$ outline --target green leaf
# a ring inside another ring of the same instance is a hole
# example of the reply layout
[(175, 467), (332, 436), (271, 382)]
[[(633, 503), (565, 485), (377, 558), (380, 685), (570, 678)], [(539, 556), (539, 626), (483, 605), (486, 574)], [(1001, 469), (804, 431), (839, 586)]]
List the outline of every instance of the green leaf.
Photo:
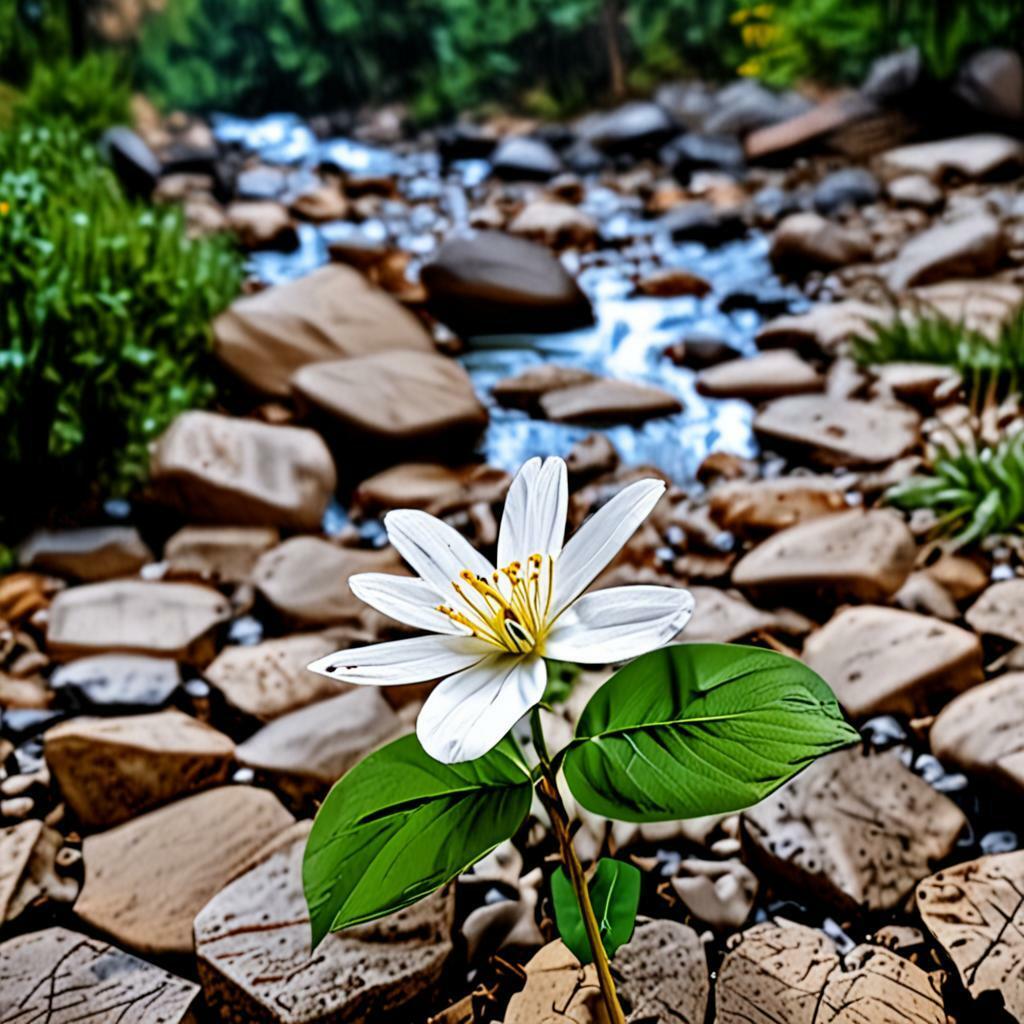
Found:
[(575, 797), (587, 810), (611, 818), (639, 822), (675, 820), (740, 810), (761, 800), (819, 756), (860, 740), (857, 732), (847, 724), (829, 687), (803, 663), (768, 650), (728, 644), (679, 644), (642, 656), (616, 673), (588, 702), (564, 760), (565, 777)]
[(303, 880), (312, 926), (314, 947), (330, 932), (387, 915), (415, 903), (469, 868), (517, 830), (529, 810), (533, 791), (530, 776), (515, 745), (508, 738), (479, 760), (447, 766), (429, 757), (412, 734), (379, 749), (349, 771), (332, 789), (316, 816), (304, 854)]
[[(613, 957), (618, 948), (630, 940), (633, 933), (641, 888), (641, 872), (633, 865), (621, 861), (605, 858), (599, 861), (588, 886), (591, 902), (598, 924), (602, 944), (609, 958)], [(590, 963), (594, 958), (575, 892), (564, 868), (559, 868), (552, 877), (552, 894), (556, 920), (563, 942), (583, 965)]]

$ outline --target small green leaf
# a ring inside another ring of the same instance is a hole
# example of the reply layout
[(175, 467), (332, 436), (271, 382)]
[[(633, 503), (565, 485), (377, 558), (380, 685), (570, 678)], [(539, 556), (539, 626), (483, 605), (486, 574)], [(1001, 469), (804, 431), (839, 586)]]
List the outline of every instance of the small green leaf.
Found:
[(317, 814), (305, 851), (302, 877), (311, 920), (314, 947), (330, 932), (387, 915), (415, 903), (469, 868), (517, 830), (527, 815), (532, 797), (532, 781), (512, 740), (506, 739), (481, 759), (448, 766), (430, 758), (412, 734), (379, 749), (349, 771), (332, 789)]
[[(613, 957), (618, 948), (630, 940), (633, 933), (641, 888), (641, 872), (633, 865), (621, 861), (605, 858), (599, 861), (588, 886), (591, 902), (598, 924), (602, 944), (609, 958)], [(564, 868), (559, 868), (552, 877), (552, 892), (556, 921), (563, 942), (583, 965), (590, 963), (594, 958), (577, 899), (570, 880)]]
[(580, 718), (574, 739), (563, 759), (566, 779), (576, 799), (589, 811), (612, 818), (640, 822), (676, 820), (738, 810), (758, 802), (821, 755), (859, 741), (859, 734), (845, 721), (833, 694), (823, 680), (799, 661), (759, 648), (722, 644), (678, 644), (644, 655), (620, 670), (594, 694)]

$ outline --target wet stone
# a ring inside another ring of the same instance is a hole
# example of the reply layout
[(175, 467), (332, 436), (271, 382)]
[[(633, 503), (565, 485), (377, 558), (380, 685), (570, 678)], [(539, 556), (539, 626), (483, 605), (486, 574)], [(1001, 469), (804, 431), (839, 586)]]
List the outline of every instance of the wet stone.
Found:
[(937, 209), (941, 206), (944, 199), (943, 191), (928, 177), (922, 174), (905, 174), (889, 182), (886, 188), (889, 201), (901, 206), (915, 207), (929, 211)]
[(250, 200), (230, 203), (225, 211), (229, 228), (236, 234), (242, 247), (250, 251), (261, 250), (293, 251), (300, 245), (296, 225), (285, 206), (272, 200)]
[(869, 257), (871, 249), (870, 240), (864, 232), (836, 224), (815, 213), (806, 212), (789, 215), (778, 225), (772, 238), (769, 256), (773, 267), (786, 274), (801, 275), (814, 270), (830, 270), (862, 261)]
[(868, 169), (857, 167), (848, 167), (830, 173), (815, 186), (812, 198), (815, 209), (820, 213), (827, 216), (849, 208), (857, 207), (874, 202), (879, 197), (880, 187), (877, 179)]
[(721, 339), (710, 335), (693, 334), (685, 337), (665, 350), (665, 355), (678, 365), (700, 370), (736, 359), (741, 357), (741, 352)]
[(505, 407), (522, 409), (535, 414), (540, 413), (540, 400), (544, 395), (560, 389), (582, 385), (600, 379), (596, 374), (579, 367), (569, 367), (551, 363), (545, 363), (530, 367), (514, 376), (501, 379), (491, 388), (494, 398)]
[(823, 391), (824, 380), (814, 368), (790, 349), (779, 349), (753, 356), (722, 363), (701, 371), (697, 378), (697, 389), (701, 394), (716, 398), (738, 398), (756, 402), (792, 395)]
[(993, 216), (986, 214), (975, 214), (937, 225), (910, 239), (900, 250), (887, 273), (888, 284), (895, 291), (901, 291), (909, 287), (960, 277), (983, 277), (991, 274), (997, 269), (1004, 253), (1005, 243), (1000, 222)]
[[(74, 879), (60, 876), (56, 868), (56, 858), (64, 842), (60, 834), (39, 820), (29, 820), (0, 830), (0, 925), (14, 920), (31, 907), (44, 903), (72, 903), (78, 893), (78, 884)], [(3, 976), (3, 968), (0, 964), (0, 980)], [(4, 996), (0, 985), (0, 1002)]]
[(645, 101), (630, 101), (608, 112), (586, 119), (587, 123), (581, 127), (581, 135), (589, 143), (610, 154), (628, 153), (634, 155), (642, 155), (666, 142), (677, 131), (673, 120), (663, 107), (656, 103)]
[(134, 526), (105, 526), (53, 531), (37, 530), (18, 548), (19, 561), (24, 568), (88, 582), (133, 575), (154, 558)]
[(711, 285), (702, 277), (681, 267), (665, 267), (643, 277), (637, 282), (636, 289), (638, 295), (660, 297), (694, 296), (700, 298), (708, 294), (712, 289)]
[(417, 463), (398, 464), (363, 481), (357, 489), (354, 498), (354, 506), (364, 515), (377, 514), (399, 508), (417, 508), (439, 515), (461, 510), (478, 503), (493, 504), (503, 499), (510, 481), (509, 475), (503, 470), (484, 464), (474, 464), (455, 468), (435, 463)]
[(972, 179), (995, 177), (1024, 166), (1024, 147), (1019, 140), (1006, 136), (991, 134), (978, 134), (926, 143), (909, 145), (888, 151), (880, 157), (880, 164), (884, 173), (891, 175), (902, 173), (919, 173), (927, 175), (934, 180), (941, 180), (950, 176)]
[(510, 233), (539, 241), (554, 248), (572, 247), (583, 248), (595, 243), (598, 231), (597, 224), (590, 216), (571, 204), (550, 199), (538, 198), (528, 203), (513, 219), (508, 227)]
[(271, 527), (187, 526), (175, 533), (166, 543), (163, 554), (169, 578), (195, 578), (220, 583), (238, 584), (248, 581), (260, 556), (279, 542), (279, 532)]
[(507, 180), (530, 180), (545, 181), (560, 173), (563, 169), (562, 163), (553, 148), (541, 139), (524, 136), (514, 136), (505, 139), (498, 144), (491, 156), (492, 170), (495, 176)]
[(681, 411), (682, 405), (675, 396), (658, 388), (620, 380), (602, 379), (588, 383), (559, 389), (546, 393), (540, 400), (541, 413), (554, 422), (571, 423), (621, 422), (636, 423)]
[(996, 583), (987, 588), (967, 611), (965, 617), (969, 625), (978, 633), (993, 636), (1019, 644), (1024, 644), (1024, 579), (1011, 579)]
[(847, 506), (842, 483), (826, 476), (793, 475), (770, 479), (750, 481), (731, 481), (714, 488), (709, 495), (709, 511), (714, 520), (724, 529), (739, 536), (759, 537), (826, 515), (846, 510)]
[(49, 684), (63, 702), (80, 706), (85, 709), (103, 709), (156, 708), (165, 705), (182, 681), (177, 663), (169, 658), (154, 658), (141, 655), (124, 655), (110, 654), (81, 658), (59, 666), (50, 677)]

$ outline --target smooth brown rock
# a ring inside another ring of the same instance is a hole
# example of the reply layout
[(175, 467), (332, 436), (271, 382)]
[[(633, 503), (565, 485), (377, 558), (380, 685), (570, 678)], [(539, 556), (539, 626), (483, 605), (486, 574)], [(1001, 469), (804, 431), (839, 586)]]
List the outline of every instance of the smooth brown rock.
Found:
[(580, 367), (569, 367), (551, 363), (543, 363), (530, 367), (512, 377), (500, 379), (491, 389), (493, 397), (503, 406), (523, 409), (534, 414), (540, 413), (540, 399), (550, 392), (593, 382), (601, 379), (595, 374)]
[(167, 575), (171, 578), (196, 578), (214, 582), (240, 584), (248, 581), (259, 557), (279, 543), (279, 532), (272, 527), (186, 526), (166, 541), (163, 557), (167, 565)]
[(909, 287), (956, 277), (987, 276), (996, 270), (1004, 254), (1005, 243), (1000, 222), (991, 215), (980, 213), (937, 225), (914, 237), (904, 244), (888, 271), (887, 278), (890, 289), (899, 292)]
[(598, 230), (596, 221), (577, 207), (564, 202), (543, 198), (531, 200), (513, 219), (508, 228), (510, 233), (539, 241), (555, 248), (591, 246), (596, 240)]
[(871, 366), (871, 372), (880, 386), (879, 391), (884, 394), (890, 394), (901, 401), (931, 401), (939, 389), (949, 386), (958, 379), (958, 374), (953, 368), (937, 364), (906, 362), (893, 362)]
[(454, 468), (435, 463), (403, 463), (381, 472), (363, 481), (356, 490), (353, 504), (364, 514), (372, 515), (400, 508), (417, 508), (438, 516), (461, 510), (478, 503), (492, 504), (502, 501), (511, 480), (506, 471), (484, 464), (475, 464)]
[(858, 749), (846, 749), (820, 758), (787, 785), (742, 815), (744, 838), (755, 870), (776, 875), (808, 897), (817, 898), (845, 912), (889, 910), (899, 905), (919, 880), (931, 872), (933, 864), (949, 855), (966, 820), (957, 806), (907, 769), (894, 754), (865, 755)]
[(816, 270), (831, 270), (864, 260), (869, 257), (871, 250), (870, 239), (865, 232), (842, 226), (815, 213), (801, 212), (786, 217), (777, 227), (772, 238), (769, 257), (773, 267), (782, 272), (800, 275)]
[(390, 350), (433, 351), (431, 339), (417, 319), (383, 291), (370, 284), (360, 273), (346, 266), (330, 264), (295, 280), (238, 299), (213, 322), (217, 357), (253, 389), (285, 398), (290, 393), (289, 381), (296, 370), (309, 363)]
[(345, 219), (350, 211), (348, 201), (336, 183), (324, 182), (318, 186), (302, 193), (292, 200), (289, 208), (291, 213), (301, 219), (317, 223)]
[(843, 343), (854, 337), (868, 333), (871, 323), (888, 320), (891, 315), (884, 308), (853, 299), (836, 302), (819, 304), (802, 313), (784, 315), (770, 320), (760, 328), (756, 337), (758, 345), (763, 348), (772, 348), (792, 346), (804, 351), (817, 351), (835, 354)]
[(848, 509), (841, 482), (829, 477), (795, 475), (754, 481), (731, 481), (714, 488), (709, 495), (709, 509), (712, 517), (724, 529), (743, 537), (760, 537), (819, 517)]
[(717, 929), (738, 928), (744, 924), (752, 911), (758, 888), (758, 878), (738, 860), (702, 860), (694, 858), (684, 858), (675, 874), (670, 880), (672, 888), (691, 914)]
[(716, 587), (694, 585), (689, 588), (695, 600), (694, 615), (678, 639), (682, 642), (709, 642), (724, 643), (735, 642), (760, 632), (779, 632), (795, 635), (803, 635), (813, 627), (813, 623), (796, 613), (787, 610), (769, 611), (758, 608), (749, 603), (741, 594)]
[(56, 725), (45, 733), (45, 757), (68, 806), (87, 829), (113, 826), (184, 795), (226, 783), (235, 749), (232, 741), (217, 730), (175, 709), (151, 714), (108, 718), (78, 718)]
[(921, 882), (917, 890), (917, 908), (925, 925), (954, 964), (966, 989), (975, 998), (988, 996), (993, 1007), (1001, 1003), (1016, 1021), (1024, 1021), (1024, 850), (1009, 853), (988, 856), (947, 868)]
[(0, 944), (0, 1020), (7, 1024), (79, 1024), (85, 1022), (128, 1024), (195, 1024), (199, 987), (94, 938), (57, 927), (18, 936)]
[(1017, 644), (1024, 644), (1024, 579), (1017, 578), (998, 582), (989, 586), (971, 606), (965, 616), (967, 622), (978, 633), (999, 637)]
[(243, 200), (230, 203), (225, 212), (229, 228), (237, 234), (241, 247), (250, 250), (275, 250), (292, 251), (299, 245), (296, 227), (286, 208), (282, 204), (272, 200)]
[(215, 590), (195, 584), (146, 582), (124, 580), (90, 584), (68, 589), (58, 594), (51, 606), (47, 636), (47, 652), (56, 660), (67, 660), (83, 655), (101, 652), (121, 652), (168, 657), (201, 665), (214, 657), (213, 632), (232, 615), (228, 601)]
[(143, 565), (153, 560), (152, 554), (134, 526), (105, 526), (53, 531), (37, 530), (18, 549), (19, 561), (23, 567), (87, 582), (99, 581), (121, 576), (136, 575)]
[(941, 206), (944, 198), (942, 190), (925, 174), (913, 173), (902, 175), (889, 182), (886, 188), (889, 199), (897, 205), (914, 207), (927, 210), (934, 210)]
[(919, 439), (919, 416), (909, 407), (814, 395), (803, 395), (776, 399), (763, 408), (754, 419), (754, 430), (770, 445), (778, 445), (823, 466), (866, 467), (892, 462), (915, 447)]
[(198, 911), (240, 870), (249, 864), (256, 853), (292, 824), (293, 818), (270, 792), (245, 786), (224, 786), (180, 800), (103, 833), (87, 836), (84, 842), (85, 883), (74, 908), (79, 917), (89, 925), (109, 935), (120, 944), (145, 954), (191, 954), (193, 949), (192, 924)]
[(540, 398), (542, 416), (555, 422), (576, 423), (599, 422), (604, 421), (638, 423), (652, 418), (674, 414), (683, 408), (676, 396), (657, 388), (620, 380), (602, 379), (593, 382), (551, 391)]
[(1024, 147), (1018, 139), (996, 134), (977, 134), (931, 142), (902, 146), (884, 153), (879, 159), (882, 172), (890, 175), (915, 173), (922, 174), (937, 182), (952, 174), (966, 179), (981, 179), (1024, 166)]
[(301, 867), (308, 825), (299, 825), (281, 840), (268, 856), (217, 893), (195, 918), (195, 944), (200, 977), (207, 1002), (219, 1019), (260, 1024), (334, 1024), (382, 1020), (388, 1015), (401, 1014), (402, 1007), (437, 983), (452, 948), (450, 934), (454, 913), (454, 896), (449, 888), (394, 915), (328, 936), (315, 952), (310, 951), (310, 928), (302, 884)]
[(862, 718), (881, 713), (923, 714), (940, 706), (945, 699), (978, 683), (983, 679), (981, 644), (975, 634), (932, 617), (886, 607), (864, 606), (843, 609), (807, 640), (802, 659), (829, 684), (841, 704), (852, 717)]
[[(78, 892), (78, 884), (73, 878), (63, 877), (57, 873), (55, 862), (63, 843), (62, 835), (38, 820), (30, 819), (0, 830), (0, 925), (15, 920), (29, 907), (42, 902), (72, 903)], [(0, 964), (0, 979), (4, 973)], [(0, 986), (0, 1001), (4, 997)]]
[(713, 287), (702, 277), (684, 268), (671, 266), (662, 268), (641, 278), (636, 285), (636, 295), (658, 297), (694, 296), (700, 298), (710, 293)]
[(813, 519), (774, 534), (745, 556), (733, 569), (733, 583), (756, 593), (786, 592), (807, 596), (818, 593), (836, 602), (847, 598), (867, 602), (884, 601), (901, 587), (913, 567), (917, 551), (912, 535), (901, 517), (892, 510), (852, 510)]
[(151, 479), (156, 495), (192, 519), (231, 525), (262, 525), (309, 531), (317, 528), (337, 483), (333, 459), (321, 437), (312, 430), (287, 426), (273, 426), (251, 420), (192, 410), (179, 416), (156, 443), (151, 463)]
[(728, 361), (701, 371), (697, 376), (696, 387), (701, 394), (718, 398), (739, 398), (755, 402), (791, 395), (819, 392), (824, 389), (824, 378), (810, 365), (790, 349), (779, 349), (751, 357)]

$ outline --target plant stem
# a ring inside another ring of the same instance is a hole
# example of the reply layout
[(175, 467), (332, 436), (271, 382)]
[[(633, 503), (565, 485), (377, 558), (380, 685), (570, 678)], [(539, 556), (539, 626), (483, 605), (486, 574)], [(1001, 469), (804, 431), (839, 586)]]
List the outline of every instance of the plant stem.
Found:
[(610, 1024), (627, 1024), (619, 1002), (607, 955), (601, 940), (599, 926), (594, 912), (584, 871), (572, 843), (567, 812), (557, 787), (556, 774), (551, 764), (544, 739), (540, 719), (540, 708), (534, 708), (531, 718), (531, 733), (540, 761), (543, 776), (538, 780), (537, 791), (551, 821), (552, 828), (558, 843), (562, 861), (575, 893), (592, 953), (601, 991), (608, 1013)]

